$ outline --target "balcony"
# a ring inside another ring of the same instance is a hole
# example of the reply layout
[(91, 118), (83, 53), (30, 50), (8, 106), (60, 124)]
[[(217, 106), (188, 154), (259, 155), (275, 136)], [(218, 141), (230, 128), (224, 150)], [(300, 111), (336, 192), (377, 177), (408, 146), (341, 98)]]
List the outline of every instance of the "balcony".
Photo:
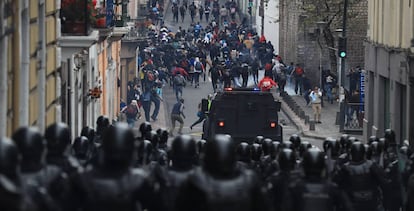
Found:
[(94, 11), (94, 1), (90, 0), (62, 0), (61, 3), (60, 17), (61, 19), (61, 31), (63, 36), (88, 36), (91, 31), (90, 24), (93, 17)]

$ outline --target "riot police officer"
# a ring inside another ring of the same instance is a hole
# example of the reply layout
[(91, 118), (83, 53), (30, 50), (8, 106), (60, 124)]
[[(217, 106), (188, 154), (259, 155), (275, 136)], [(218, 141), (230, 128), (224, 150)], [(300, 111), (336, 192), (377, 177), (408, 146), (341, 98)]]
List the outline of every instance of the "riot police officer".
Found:
[(72, 211), (77, 209), (84, 210), (135, 210), (141, 207), (150, 210), (164, 210), (161, 203), (155, 201), (158, 197), (154, 188), (157, 185), (149, 184), (148, 176), (142, 169), (132, 169), (131, 166), (133, 160), (135, 148), (134, 149), (135, 140), (133, 132), (129, 129), (127, 124), (120, 123), (110, 127), (105, 131), (102, 142), (102, 164), (87, 170), (78, 176), (72, 178), (72, 184), (71, 199)]
[(244, 142), (241, 142), (237, 147), (236, 151), (237, 155), (237, 165), (242, 169), (250, 169), (251, 167), (251, 147), (248, 143)]
[(48, 164), (53, 165), (59, 166), (62, 170), (70, 176), (71, 174), (75, 174), (79, 171), (80, 165), (77, 160), (68, 153), (68, 148), (71, 142), (71, 136), (69, 128), (65, 123), (54, 123), (46, 128), (45, 135), (44, 134), (46, 140), (47, 146), (47, 151), (46, 160)]
[(346, 195), (334, 184), (326, 180), (323, 173), (325, 169), (325, 154), (316, 148), (309, 148), (304, 155), (302, 164), (305, 175), (303, 179), (297, 182), (289, 187), (289, 193), (283, 205), (283, 210), (298, 211), (327, 211), (336, 210), (340, 208), (344, 210), (353, 210), (350, 202)]
[[(64, 194), (66, 190), (66, 175), (59, 166), (51, 165), (46, 165), (43, 159), (45, 151), (45, 143), (43, 138), (36, 128), (22, 127), (15, 132), (12, 137), (18, 148), (22, 159), (20, 164), (22, 185), (23, 189), (30, 197), (34, 199), (33, 204), (34, 202), (39, 210), (55, 210), (62, 206)], [(42, 189), (46, 190), (42, 194), (42, 200), (36, 199)]]
[(383, 193), (388, 182), (385, 177), (383, 170), (373, 161), (365, 159), (365, 146), (360, 142), (355, 142), (351, 145), (350, 152), (350, 161), (343, 165), (338, 174), (334, 177), (334, 181), (338, 184), (341, 189), (343, 189), (350, 198), (355, 211), (370, 210), (374, 211), (382, 209), (381, 198), (381, 189)]
[(269, 177), (269, 178), (266, 182), (269, 195), (270, 199), (273, 204), (273, 210), (282, 210), (282, 203), (287, 195), (288, 191), (289, 184), (293, 181), (298, 178), (299, 175), (297, 171), (293, 173), (293, 178), (291, 172), (295, 170), (296, 164), (296, 156), (293, 150), (289, 149), (283, 149), (280, 153), (278, 159), (279, 166), (280, 170)]
[(384, 134), (386, 149), (384, 155), (384, 163), (385, 171), (387, 178), (390, 182), (385, 191), (384, 192), (384, 206), (387, 211), (399, 211), (402, 206), (402, 180), (401, 173), (399, 168), (400, 162), (398, 153), (399, 152), (395, 138), (395, 133), (392, 129), (387, 129)]
[(175, 137), (171, 144), (171, 148), (170, 155), (172, 165), (168, 169), (166, 176), (166, 181), (165, 186), (162, 191), (163, 193), (165, 202), (168, 206), (167, 205), (168, 210), (173, 210), (175, 206), (175, 202), (179, 189), (181, 186), (193, 172), (194, 164), (198, 158), (197, 155), (197, 149), (195, 140), (191, 136), (185, 135), (181, 135), (176, 137)]
[(78, 162), (84, 167), (86, 167), (89, 162), (91, 161), (92, 157), (90, 147), (90, 143), (87, 137), (83, 136), (82, 136), (75, 138), (75, 139), (72, 145), (72, 153), (75, 158), (77, 158)]
[(24, 198), (20, 187), (20, 181), (18, 169), (19, 165), (19, 155), (18, 150), (15, 144), (9, 139), (5, 137), (0, 137), (0, 209), (2, 210), (9, 211), (22, 210), (23, 206), (22, 203)]
[(101, 144), (103, 137), (103, 135), (106, 129), (110, 126), (110, 122), (108, 118), (109, 117), (103, 116), (99, 116), (97, 119), (96, 123), (97, 127), (96, 129), (96, 133), (94, 137), (94, 143), (95, 143), (99, 146)]
[[(265, 196), (260, 187), (254, 173), (250, 170), (240, 171), (236, 164), (237, 159), (235, 152), (236, 146), (232, 139), (229, 135), (218, 134), (206, 144), (205, 155), (202, 168), (196, 169), (194, 173), (183, 186), (178, 196), (176, 210), (184, 211), (188, 210), (225, 211), (231, 211), (260, 210), (264, 211), (268, 209)], [(191, 196), (191, 200), (187, 199)]]

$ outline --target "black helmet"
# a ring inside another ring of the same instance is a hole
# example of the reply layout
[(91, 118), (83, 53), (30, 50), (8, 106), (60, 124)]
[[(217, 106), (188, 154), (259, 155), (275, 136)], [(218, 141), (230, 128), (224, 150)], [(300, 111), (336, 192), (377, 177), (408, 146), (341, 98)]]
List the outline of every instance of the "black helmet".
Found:
[(294, 148), (297, 150), (299, 149), (301, 143), (301, 139), (297, 134), (293, 134), (290, 138), (289, 141), (292, 142)]
[(372, 142), (371, 143), (369, 146), (370, 146), (370, 150), (371, 156), (379, 156), (383, 151), (383, 146), (380, 142), (376, 141)]
[(270, 149), (270, 155), (272, 159), (276, 159), (276, 158), (279, 154), (281, 150), (281, 143), (278, 141), (273, 141)]
[(259, 143), (254, 143), (253, 145), (252, 143), (251, 152), (251, 157), (253, 161), (260, 161), (262, 156), (262, 152), (263, 153), (261, 145), (257, 144)]
[(122, 169), (128, 167), (131, 163), (133, 159), (134, 153), (135, 144), (134, 135), (126, 123), (119, 123), (115, 125), (108, 128), (105, 132), (102, 142), (102, 147), (104, 162), (104, 166), (111, 168)]
[(146, 134), (151, 131), (152, 131), (152, 127), (150, 123), (148, 122), (145, 122), (141, 123), (141, 124), (139, 128), (140, 133), (141, 131), (141, 136), (142, 138), (146, 137)]
[(151, 132), (147, 133), (147, 135), (146, 139), (150, 141), (153, 147), (154, 148), (158, 148), (159, 141), (159, 137), (157, 133), (155, 132), (157, 131), (152, 131), (154, 130), (150, 131)]
[(220, 178), (233, 176), (236, 166), (236, 156), (235, 151), (236, 147), (233, 140), (232, 140), (231, 136), (222, 134), (217, 134), (213, 139), (206, 143), (205, 151), (204, 164), (203, 162), (205, 171), (214, 176)]
[(110, 126), (110, 122), (108, 118), (109, 117), (103, 116), (99, 116), (97, 119), (96, 123), (97, 127), (97, 133), (100, 134), (104, 132), (104, 130)]
[(45, 143), (43, 138), (41, 134), (36, 128), (30, 127), (22, 127), (17, 130), (12, 136), (13, 141), (15, 142), (22, 157), (22, 161), (23, 165), (27, 161), (31, 163), (40, 164), (45, 151)]
[(80, 135), (81, 136), (87, 137), (89, 141), (90, 142), (92, 143), (93, 142), (95, 137), (95, 133), (94, 129), (91, 128), (87, 126), (83, 128)]
[(197, 149), (195, 140), (190, 136), (188, 135), (181, 135), (174, 138), (171, 144), (171, 149), (170, 153), (173, 167), (180, 169), (186, 170), (191, 168), (195, 162), (197, 154)]
[(317, 148), (309, 148), (304, 154), (302, 163), (303, 165), (303, 169), (306, 177), (315, 177), (319, 178), (323, 176), (322, 174), (325, 168), (325, 154)]
[(401, 146), (400, 149), (400, 153), (406, 156), (406, 157), (410, 157), (412, 153), (411, 149), (407, 146), (405, 145), (403, 146)]
[(300, 146), (299, 149), (299, 155), (302, 159), (304, 154), (309, 148), (312, 148), (312, 144), (311, 144), (307, 141), (303, 141)]
[(157, 133), (159, 137), (159, 143), (160, 145), (164, 145), (167, 144), (168, 140), (169, 134), (168, 130), (163, 128), (159, 128), (158, 130), (157, 128)]
[(89, 149), (90, 146), (88, 138), (84, 136), (76, 137), (72, 145), (73, 155), (77, 158), (82, 159), (86, 159)]
[(375, 136), (370, 136), (368, 140), (368, 143), (369, 145), (374, 142), (378, 142), (379, 140), (379, 138)]
[(394, 131), (390, 129), (386, 129), (385, 132), (384, 136), (386, 143), (387, 141), (386, 145), (390, 146), (391, 145), (395, 145), (397, 144), (395, 138), (395, 133)]
[(351, 160), (354, 162), (360, 162), (364, 160), (365, 158), (366, 150), (364, 144), (358, 141), (352, 144), (350, 150)]
[(238, 160), (241, 161), (246, 162), (250, 162), (251, 160), (251, 148), (249, 144), (245, 142), (241, 142), (238, 146), (236, 151), (238, 156)]
[(389, 145), (388, 146), (389, 142), (387, 142), (385, 138), (379, 138), (379, 142), (378, 140), (379, 145), (381, 145), (384, 152), (385, 151), (388, 149)]
[(256, 143), (260, 145), (261, 145), (264, 139), (264, 137), (259, 135), (260, 136), (256, 136), (254, 140), (254, 143)]
[(341, 135), (340, 139), (339, 143), (340, 141), (341, 148), (345, 150), (346, 148), (347, 143), (348, 143), (349, 136), (348, 134), (345, 134)]
[(282, 148), (286, 149), (290, 149), (295, 150), (295, 149), (292, 142), (290, 141), (283, 141), (282, 146)]
[(265, 138), (262, 143), (261, 145), (262, 147), (263, 153), (265, 156), (270, 154), (270, 151), (272, 143), (273, 142), (272, 139), (268, 138)]
[(1, 137), (0, 140), (0, 174), (6, 175), (5, 176), (10, 179), (13, 180), (17, 179), (18, 175), (18, 166), (20, 159), (18, 149), (16, 145), (15, 145), (13, 141), (6, 137)]
[(340, 150), (340, 145), (339, 140), (337, 140), (333, 138), (327, 137), (323, 144), (324, 152), (327, 153), (329, 149), (330, 150), (330, 154), (333, 158), (337, 158), (339, 156)]
[(64, 123), (55, 123), (46, 128), (45, 135), (46, 142), (47, 144), (48, 154), (59, 155), (63, 155), (69, 145), (70, 145), (71, 141), (71, 134), (68, 126)]
[(290, 171), (294, 169), (296, 164), (296, 159), (294, 151), (290, 149), (283, 149), (280, 153), (278, 159), (279, 166), (282, 171)]
[(353, 137), (349, 137), (346, 144), (346, 149), (349, 151), (351, 147), (354, 142), (358, 142), (359, 140), (357, 138)]

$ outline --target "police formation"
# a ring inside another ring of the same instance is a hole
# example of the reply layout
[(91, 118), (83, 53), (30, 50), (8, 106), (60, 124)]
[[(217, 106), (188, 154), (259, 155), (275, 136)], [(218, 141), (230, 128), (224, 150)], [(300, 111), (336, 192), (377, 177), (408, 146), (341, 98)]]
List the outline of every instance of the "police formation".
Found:
[(230, 135), (219, 134), (210, 140), (195, 140), (189, 135), (177, 136), (168, 144), (168, 131), (164, 129), (154, 130), (148, 122), (142, 123), (139, 128), (141, 135), (137, 138), (125, 123), (110, 124), (106, 117), (98, 117), (96, 130), (87, 127), (83, 129), (79, 137), (72, 140), (68, 126), (63, 123), (56, 123), (48, 127), (44, 134), (34, 128), (28, 127), (18, 129), (10, 138), (0, 138), (0, 210), (136, 210), (224, 210), (228, 211), (259, 210), (297, 210), (302, 211), (361, 210), (413, 210), (414, 170), (414, 160), (407, 142), (397, 146), (394, 131), (386, 130), (383, 138), (372, 137), (364, 144), (355, 138), (344, 135), (337, 139), (328, 138), (323, 144), (323, 151), (294, 134), (289, 141), (280, 142), (260, 136), (237, 144)]

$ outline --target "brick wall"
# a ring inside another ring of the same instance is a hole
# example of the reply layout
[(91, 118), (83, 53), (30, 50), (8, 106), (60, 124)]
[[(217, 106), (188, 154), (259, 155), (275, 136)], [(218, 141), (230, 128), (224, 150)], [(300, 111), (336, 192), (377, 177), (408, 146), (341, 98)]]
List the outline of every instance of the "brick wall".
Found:
[[(315, 85), (319, 83), (320, 49), (317, 41), (318, 35), (316, 30), (316, 25), (306, 24), (302, 21), (306, 18), (306, 14), (301, 10), (302, 0), (280, 0), (280, 30), (279, 51), (286, 64), (291, 62), (298, 63), (302, 65), (311, 81)], [(364, 52), (363, 41), (366, 37), (367, 25), (367, 9), (368, 5), (367, 0), (362, 0), (357, 4), (349, 6), (347, 32), (348, 40), (347, 61), (347, 67), (364, 66)], [(330, 69), (329, 54), (329, 49), (322, 49), (321, 65), (323, 69)], [(343, 19), (340, 16), (337, 21), (340, 27)], [(342, 28), (334, 25), (331, 30), (334, 32), (336, 28)], [(322, 39), (322, 45), (325, 46), (323, 38)], [(336, 69), (331, 71), (335, 73)]]

